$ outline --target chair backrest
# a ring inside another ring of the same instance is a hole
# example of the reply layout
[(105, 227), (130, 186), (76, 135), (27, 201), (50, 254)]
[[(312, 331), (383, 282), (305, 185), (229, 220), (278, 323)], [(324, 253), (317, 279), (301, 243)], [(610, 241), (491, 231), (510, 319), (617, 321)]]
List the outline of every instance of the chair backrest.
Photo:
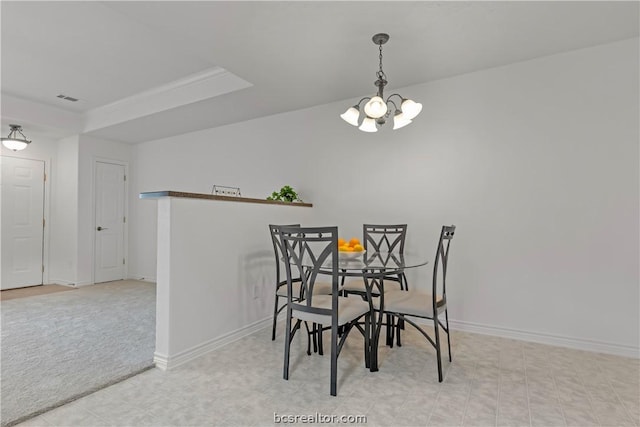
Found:
[(286, 277), (281, 277), (281, 263), (284, 258), (284, 251), (280, 239), (279, 235), (279, 231), (281, 227), (300, 227), (300, 224), (276, 225), (270, 224), (269, 227), (271, 237), (274, 251), (276, 266), (276, 283), (278, 287), (282, 284), (286, 284)]
[[(280, 227), (279, 234), (285, 256), (289, 261), (285, 266), (287, 276), (288, 296), (288, 305), (294, 309), (321, 315), (331, 315), (333, 320), (337, 321), (338, 287), (338, 227)], [(313, 289), (319, 275), (323, 276), (323, 282), (330, 274), (332, 286), (332, 307), (328, 309), (313, 308)], [(297, 273), (301, 278), (301, 294), (306, 300), (302, 303), (292, 300), (292, 284)]]
[(390, 252), (403, 253), (407, 228), (407, 224), (393, 225), (381, 225), (363, 224), (363, 237), (365, 250), (377, 252)]
[[(454, 235), (456, 227), (455, 225), (442, 227), (435, 258), (433, 274), (433, 288), (432, 293), (434, 305), (436, 304), (436, 300), (440, 297), (442, 298), (442, 302), (446, 304), (446, 280), (448, 260), (450, 245)], [(442, 292), (438, 293), (439, 282), (441, 285)], [(440, 277), (437, 273), (441, 270)], [(441, 281), (437, 281), (439, 277)]]

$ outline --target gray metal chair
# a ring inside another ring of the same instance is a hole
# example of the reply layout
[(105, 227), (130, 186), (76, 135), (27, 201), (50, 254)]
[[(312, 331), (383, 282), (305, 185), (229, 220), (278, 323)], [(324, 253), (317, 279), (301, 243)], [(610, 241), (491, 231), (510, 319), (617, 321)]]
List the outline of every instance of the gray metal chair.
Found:
[[(279, 227), (279, 234), (286, 259), (291, 262), (285, 264), (288, 291), (283, 378), (288, 381), (291, 343), (298, 329), (303, 321), (326, 326), (331, 332), (331, 354), (330, 395), (337, 396), (337, 359), (345, 341), (353, 327), (364, 317), (365, 326), (363, 332), (365, 343), (364, 347), (365, 365), (369, 366), (369, 344), (371, 313), (371, 305), (359, 298), (348, 298), (339, 296), (338, 249), (338, 227), (301, 228), (297, 227)], [(332, 295), (321, 295), (314, 292), (318, 277), (331, 277)], [(292, 297), (294, 293), (294, 280), (300, 279), (303, 298), (299, 300)], [(342, 326), (342, 335), (338, 338), (338, 328)]]
[[(403, 254), (407, 229), (407, 224), (391, 225), (381, 225), (363, 224), (363, 246), (367, 252), (385, 252)], [(346, 294), (357, 294), (364, 297), (366, 294), (366, 288), (363, 280), (352, 280), (343, 280), (342, 291)], [(390, 276), (384, 278), (385, 282), (390, 281), (399, 283), (400, 289), (404, 290), (408, 289), (408, 285), (405, 274), (403, 272), (399, 274)]]
[[(365, 250), (370, 254), (374, 252), (403, 254), (405, 244), (407, 229), (407, 224), (398, 224), (394, 225), (380, 224), (363, 224), (363, 241)], [(341, 291), (346, 295), (353, 294), (366, 298), (366, 287), (363, 280), (347, 279), (343, 279)], [(408, 290), (408, 283), (404, 271), (398, 274), (385, 276), (383, 279), (385, 283), (392, 282), (396, 282), (401, 290)], [(386, 324), (386, 345), (393, 347), (394, 331), (396, 325), (392, 324), (392, 320), (391, 316), (387, 316)], [(371, 291), (372, 296), (380, 296), (375, 287)], [(398, 323), (399, 329), (404, 329), (404, 324), (401, 319)], [(400, 338), (400, 334), (398, 334), (398, 345), (401, 345)], [(391, 287), (385, 286), (385, 292)]]
[[(286, 301), (288, 294), (286, 275), (281, 269), (284, 256), (283, 248), (278, 234), (281, 227), (300, 227), (300, 224), (278, 225), (269, 224), (269, 228), (273, 246), (276, 266), (276, 286), (273, 316), (272, 331), (272, 340), (275, 340), (276, 335), (277, 319), (280, 312), (286, 308)], [(298, 300), (302, 299), (301, 292), (301, 278), (297, 277), (293, 279), (293, 299)], [(314, 290), (317, 294), (331, 294), (331, 283), (318, 283)], [(313, 336), (314, 351), (318, 351), (317, 334), (316, 336), (317, 328), (314, 324), (312, 330), (308, 332)], [(285, 301), (281, 306), (280, 303), (282, 297)], [(310, 343), (307, 350), (310, 355)]]
[[(274, 251), (276, 268), (276, 281), (275, 298), (273, 315), (272, 336), (272, 340), (275, 340), (276, 332), (277, 318), (279, 314), (286, 306), (286, 301), (283, 305), (279, 306), (279, 301), (281, 297), (286, 299), (287, 293), (286, 278), (284, 274), (281, 274), (281, 265), (284, 254), (283, 253), (282, 246), (279, 240), (279, 230), (282, 225), (276, 225), (270, 224), (269, 227), (271, 237)], [(289, 224), (283, 226), (292, 227), (299, 227), (301, 224)], [(300, 283), (300, 278), (294, 279), (294, 283)], [(299, 294), (299, 288), (297, 294)]]
[[(450, 245), (456, 229), (455, 225), (442, 227), (435, 258), (431, 292), (416, 290), (391, 290), (384, 293), (384, 313), (405, 321), (416, 328), (436, 349), (439, 381), (443, 381), (441, 355), (441, 349), (439, 329), (442, 328), (447, 334), (449, 361), (452, 361), (449, 329), (446, 290), (446, 280)], [(431, 338), (423, 328), (408, 317), (428, 319), (433, 321), (435, 340)], [(445, 325), (440, 321), (439, 317), (443, 312), (445, 316)], [(397, 328), (398, 336), (401, 330)], [(375, 305), (379, 301), (374, 301)]]

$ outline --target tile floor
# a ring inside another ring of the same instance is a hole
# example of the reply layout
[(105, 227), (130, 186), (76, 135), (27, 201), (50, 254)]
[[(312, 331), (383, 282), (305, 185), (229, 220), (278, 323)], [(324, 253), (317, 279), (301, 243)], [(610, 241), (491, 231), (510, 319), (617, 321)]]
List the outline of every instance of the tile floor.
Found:
[(316, 414), (335, 415), (364, 415), (368, 426), (640, 426), (640, 360), (460, 332), (452, 333), (454, 363), (445, 363), (445, 381), (438, 384), (434, 350), (410, 327), (404, 332), (402, 348), (380, 347), (380, 372), (372, 373), (364, 368), (362, 354), (362, 339), (355, 329), (349, 337), (338, 362), (338, 397), (329, 396), (329, 356), (305, 355), (305, 336), (297, 336), (293, 346), (290, 381), (282, 380), (283, 337), (270, 341), (270, 330), (260, 331), (169, 372), (154, 369), (22, 423), (21, 426), (229, 426), (274, 425), (274, 415)]

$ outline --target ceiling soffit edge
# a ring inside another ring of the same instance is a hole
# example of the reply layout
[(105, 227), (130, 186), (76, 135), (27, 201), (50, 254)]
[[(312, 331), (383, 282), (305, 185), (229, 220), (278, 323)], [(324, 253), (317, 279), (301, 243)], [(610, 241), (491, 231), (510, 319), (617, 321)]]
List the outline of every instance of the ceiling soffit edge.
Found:
[(226, 94), (253, 86), (253, 84), (220, 67), (214, 67), (203, 71), (152, 89), (127, 97), (106, 105), (92, 109), (84, 113), (84, 125), (83, 132), (89, 132), (135, 119)]

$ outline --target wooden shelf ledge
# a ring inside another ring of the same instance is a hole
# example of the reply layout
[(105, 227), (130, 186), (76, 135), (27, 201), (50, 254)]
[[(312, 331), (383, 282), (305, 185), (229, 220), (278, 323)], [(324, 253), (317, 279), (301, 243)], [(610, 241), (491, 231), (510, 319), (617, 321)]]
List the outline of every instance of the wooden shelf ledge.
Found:
[(281, 205), (297, 207), (313, 207), (312, 203), (274, 201), (263, 199), (229, 196), (215, 195), (199, 193), (195, 193), (172, 191), (156, 191), (154, 192), (143, 192), (139, 194), (139, 199), (149, 199), (165, 197), (190, 198), (193, 199), (201, 199), (232, 202), (268, 204), (275, 205)]

